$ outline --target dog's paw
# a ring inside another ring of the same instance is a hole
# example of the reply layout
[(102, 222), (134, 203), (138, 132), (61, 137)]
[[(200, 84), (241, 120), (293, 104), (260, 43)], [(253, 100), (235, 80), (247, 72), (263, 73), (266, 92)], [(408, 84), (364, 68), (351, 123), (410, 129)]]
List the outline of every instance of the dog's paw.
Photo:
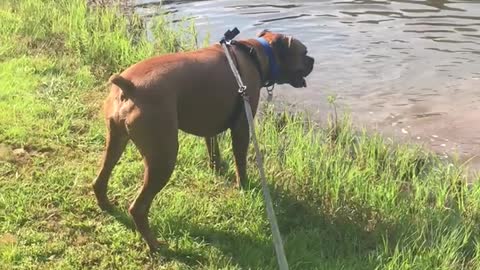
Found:
[(244, 183), (241, 181), (236, 181), (234, 185), (234, 187), (240, 191), (244, 191), (246, 187)]
[(108, 200), (100, 200), (102, 201), (97, 201), (97, 205), (98, 205), (100, 209), (106, 212), (112, 212), (114, 209), (114, 205)]
[(169, 247), (168, 242), (156, 239), (147, 244), (148, 245), (151, 253), (155, 253), (160, 251), (163, 248), (167, 248)]

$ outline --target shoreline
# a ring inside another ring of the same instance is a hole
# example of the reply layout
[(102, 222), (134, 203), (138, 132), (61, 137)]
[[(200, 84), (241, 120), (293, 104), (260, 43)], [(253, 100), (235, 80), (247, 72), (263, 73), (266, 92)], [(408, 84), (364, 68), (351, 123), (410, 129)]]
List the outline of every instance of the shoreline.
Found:
[[(436, 154), (440, 159), (444, 160), (448, 163), (458, 163), (458, 165), (466, 166), (467, 173), (470, 177), (475, 178), (480, 169), (480, 157), (474, 153), (480, 152), (480, 145), (475, 146), (475, 138), (468, 138), (470, 142), (464, 143), (458, 140), (470, 135), (475, 136), (476, 132), (472, 132), (470, 127), (466, 124), (474, 122), (475, 111), (463, 115), (464, 119), (460, 127), (469, 129), (468, 132), (459, 132), (459, 124), (455, 125), (460, 117), (456, 114), (449, 116), (449, 119), (443, 118), (439, 120), (432, 117), (416, 118), (412, 117), (408, 118), (395, 117), (392, 115), (379, 117), (374, 113), (364, 110), (354, 112), (346, 105), (341, 101), (337, 101), (337, 109), (339, 113), (347, 113), (351, 115), (358, 130), (365, 129), (372, 133), (379, 133), (386, 139), (402, 144), (408, 144), (421, 146), (426, 151)], [(274, 104), (285, 110), (292, 112), (306, 112), (315, 121), (321, 124), (325, 124), (327, 120), (327, 116), (332, 110), (325, 97), (325, 101), (315, 103), (323, 105), (319, 107), (297, 99), (285, 89), (281, 89), (274, 93)], [(443, 124), (439, 127), (439, 123)]]

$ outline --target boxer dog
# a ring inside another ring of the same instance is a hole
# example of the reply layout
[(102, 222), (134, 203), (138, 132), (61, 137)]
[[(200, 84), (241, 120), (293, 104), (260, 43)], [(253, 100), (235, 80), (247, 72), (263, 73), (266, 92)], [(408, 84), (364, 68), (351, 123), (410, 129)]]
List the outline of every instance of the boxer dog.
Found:
[[(214, 136), (230, 128), (236, 168), (236, 185), (240, 187), (247, 181), (246, 169), (247, 153), (249, 142), (249, 128), (236, 81), (227, 61), (225, 53), (220, 45), (216, 44), (196, 51), (167, 54), (144, 60), (131, 66), (120, 74), (114, 75), (110, 78), (111, 90), (104, 104), (104, 110), (107, 128), (106, 147), (101, 168), (92, 186), (100, 209), (108, 210), (112, 208), (107, 196), (108, 180), (128, 141), (131, 139), (143, 157), (144, 169), (143, 185), (129, 209), (137, 229), (152, 251), (156, 250), (160, 245), (149, 225), (148, 214), (152, 201), (156, 195), (167, 183), (175, 167), (178, 149), (178, 130), (206, 138), (211, 165), (218, 165), (220, 160), (218, 146)], [(308, 56), (306, 46), (293, 37), (264, 30), (256, 38), (237, 41), (229, 48), (246, 87), (246, 90), (254, 116), (258, 106), (261, 87), (277, 84), (289, 84), (295, 88), (306, 87), (305, 77), (313, 70), (314, 59)]]

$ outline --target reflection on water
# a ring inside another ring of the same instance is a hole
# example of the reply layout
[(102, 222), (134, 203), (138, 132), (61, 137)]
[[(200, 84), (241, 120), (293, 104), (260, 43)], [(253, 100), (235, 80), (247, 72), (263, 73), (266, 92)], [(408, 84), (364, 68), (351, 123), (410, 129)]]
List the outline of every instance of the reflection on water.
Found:
[[(214, 39), (220, 38), (227, 28), (238, 27), (241, 31), (241, 37), (251, 37), (263, 28), (291, 34), (305, 42), (315, 59), (316, 66), (309, 78), (309, 89), (294, 89), (286, 86), (277, 88), (277, 95), (308, 108), (324, 112), (326, 108), (326, 95), (337, 94), (341, 104), (354, 112), (356, 117), (368, 124), (376, 125), (384, 130), (405, 130), (400, 135), (408, 134), (414, 138), (418, 137), (440, 151), (456, 150), (469, 154), (480, 153), (480, 126), (476, 120), (480, 118), (480, 1), (410, 0), (381, 0), (331, 1), (299, 0), (295, 1), (259, 0), (254, 4), (238, 0), (192, 1), (171, 1), (164, 1), (164, 9), (176, 16), (190, 16), (194, 18), (202, 38), (208, 31)], [(155, 7), (159, 1), (137, 0), (137, 11), (146, 16), (156, 12)], [(447, 141), (439, 141), (443, 136)]]

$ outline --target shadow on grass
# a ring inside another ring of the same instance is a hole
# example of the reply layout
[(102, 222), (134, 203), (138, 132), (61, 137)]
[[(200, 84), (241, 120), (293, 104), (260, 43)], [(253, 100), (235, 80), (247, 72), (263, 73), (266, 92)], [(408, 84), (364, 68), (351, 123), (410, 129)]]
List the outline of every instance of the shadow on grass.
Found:
[(129, 214), (117, 206), (113, 206), (107, 210), (105, 211), (113, 217), (120, 223), (124, 225), (124, 226), (132, 231), (136, 231), (136, 228), (134, 223), (133, 220)]
[(207, 265), (209, 259), (196, 251), (191, 250), (187, 250), (173, 249), (167, 246), (161, 246), (159, 250), (150, 254), (150, 259), (159, 262), (171, 262), (175, 261), (183, 263), (187, 265), (192, 266)]
[[(346, 219), (334, 218), (321, 212), (314, 206), (298, 199), (296, 195), (287, 191), (281, 191), (270, 186), (270, 190), (275, 198), (275, 207), (280, 228), (285, 245), (285, 249), (291, 269), (316, 269), (324, 267), (331, 267), (335, 269), (375, 269), (374, 263), (366, 260), (370, 252), (374, 251), (381, 240), (380, 233), (367, 231), (362, 225)], [(195, 242), (210, 245), (221, 251), (226, 260), (238, 265), (242, 269), (278, 269), (269, 226), (263, 229), (264, 233), (260, 234), (249, 233), (247, 228), (241, 232), (230, 229), (220, 229), (214, 224), (198, 224), (187, 221), (179, 217), (174, 217), (167, 222), (172, 225), (174, 235), (180, 237), (184, 236), (186, 231)], [(208, 258), (203, 250), (193, 249), (189, 249), (182, 251), (162, 251), (162, 256), (169, 260), (179, 260), (191, 266), (205, 265)], [(262, 213), (262, 218), (266, 219), (266, 214)], [(363, 258), (362, 265), (358, 264)]]
[[(270, 185), (278, 221), (283, 238), (288, 261), (291, 269), (373, 269), (385, 262), (391, 252), (398, 247), (402, 249), (405, 244), (402, 240), (404, 236), (422, 232), (423, 228), (414, 215), (409, 215), (396, 220), (385, 221), (375, 216), (376, 211), (352, 202), (343, 209), (338, 210), (334, 213), (325, 212), (327, 208), (312, 200), (297, 197), (303, 193), (292, 190), (282, 190)], [(181, 239), (186, 233), (198, 244), (211, 246), (220, 251), (225, 264), (232, 263), (243, 269), (278, 269), (269, 226), (262, 227), (260, 235), (246, 228), (239, 231), (234, 227), (221, 229), (215, 224), (197, 224), (184, 219), (180, 216), (173, 216), (166, 222), (171, 225), (173, 238)], [(181, 262), (193, 267), (206, 266), (212, 263), (210, 255), (207, 250), (194, 246), (181, 246), (177, 244), (170, 248), (164, 247), (157, 253), (152, 255), (152, 260)], [(436, 212), (436, 218), (429, 221), (433, 227), (438, 226), (447, 229), (453, 229), (459, 218), (450, 212)], [(135, 227), (129, 215), (117, 208), (111, 214), (128, 228), (134, 231)], [(246, 192), (260, 189), (259, 185), (251, 183)], [(465, 250), (458, 255), (467, 259), (469, 251)], [(266, 214), (262, 213), (262, 218), (266, 220)], [(472, 248), (469, 243), (464, 249)], [(215, 262), (218, 267), (223, 262)], [(158, 231), (154, 226), (153, 230)]]

